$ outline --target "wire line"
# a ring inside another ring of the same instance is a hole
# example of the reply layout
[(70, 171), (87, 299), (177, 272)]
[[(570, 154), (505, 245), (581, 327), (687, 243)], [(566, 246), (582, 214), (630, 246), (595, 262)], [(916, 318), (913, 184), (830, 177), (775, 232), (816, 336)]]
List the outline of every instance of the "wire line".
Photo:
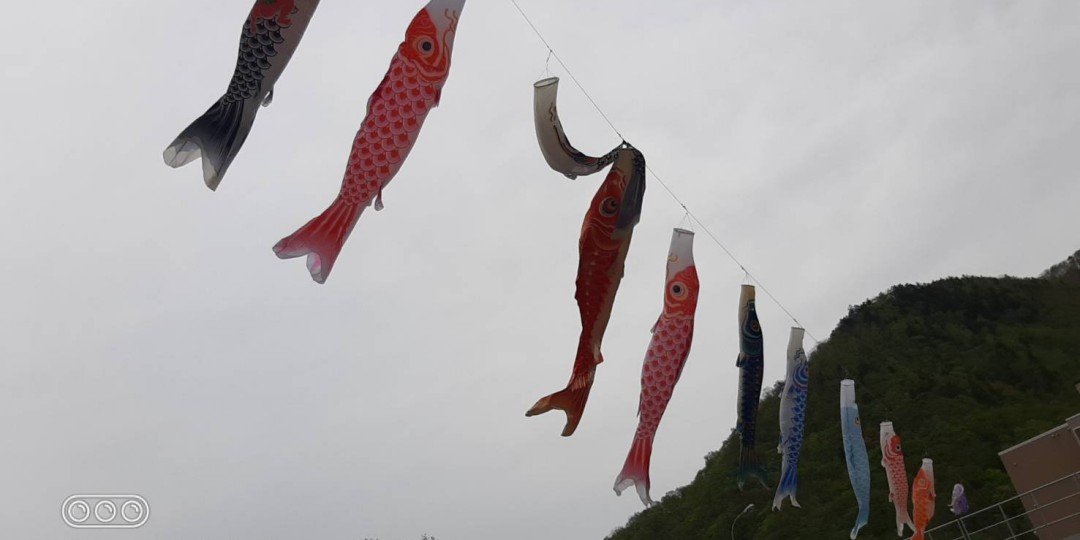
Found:
[[(750, 272), (747, 268), (735, 255), (683, 201), (673, 190), (647, 163), (645, 168), (652, 176), (666, 191), (675, 203), (679, 205), (686, 213), (707, 235), (748, 277), (754, 283), (799, 327), (803, 328), (805, 332), (818, 347), (821, 342), (808, 330), (801, 323), (784, 304), (779, 301), (759, 279)], [(625, 138), (592, 96), (585, 88), (558, 54), (521, 7), (516, 0), (510, 0), (525, 21), (548, 50), (549, 57), (554, 58), (599, 114), (617, 136), (625, 142)]]

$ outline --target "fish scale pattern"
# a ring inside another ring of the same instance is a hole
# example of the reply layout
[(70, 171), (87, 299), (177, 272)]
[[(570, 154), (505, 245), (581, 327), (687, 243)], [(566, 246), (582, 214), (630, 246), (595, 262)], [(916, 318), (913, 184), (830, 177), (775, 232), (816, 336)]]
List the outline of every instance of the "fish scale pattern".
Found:
[(615, 481), (614, 490), (618, 494), (633, 484), (644, 505), (650, 506), (654, 503), (649, 494), (651, 484), (649, 474), (653, 439), (687, 360), (692, 342), (694, 319), (700, 286), (696, 269), (692, 262), (692, 254), (684, 254), (690, 258), (681, 262), (674, 249), (681, 236), (677, 230), (673, 243), (673, 252), (669, 259), (669, 264), (690, 264), (680, 270), (669, 266), (669, 278), (665, 288), (664, 308), (652, 331), (652, 336), (642, 368), (638, 426), (622, 469)]
[(225, 105), (253, 98), (261, 93), (265, 74), (272, 66), (271, 60), (278, 54), (277, 46), (285, 40), (280, 31), (288, 26), (279, 25), (276, 19), (257, 18), (251, 23), (245, 22), (241, 39), (237, 62), (232, 79), (222, 100)]
[(794, 365), (790, 380), (786, 382), (782, 397), (781, 410), (781, 436), (778, 450), (783, 454), (781, 478), (777, 495), (774, 501), (774, 507), (778, 508), (780, 499), (784, 496), (790, 496), (795, 506), (795, 491), (797, 487), (797, 473), (804, 433), (809, 379), (809, 366), (804, 350), (800, 348), (794, 353)]
[[(882, 464), (885, 469), (889, 488), (889, 499), (894, 505), (898, 535), (902, 535), (904, 524), (914, 529), (908, 510), (908, 478), (905, 467), (905, 460), (900, 437), (894, 433), (886, 432), (882, 437), (881, 443), (882, 459)], [(891, 429), (891, 424), (886, 424), (885, 429)]]
[(692, 316), (677, 315), (673, 316), (662, 316), (658, 323), (649, 346), (642, 374), (642, 390), (639, 408), (640, 420), (636, 436), (652, 438), (655, 434), (664, 411), (672, 396), (675, 385), (687, 358), (693, 334), (694, 323)]
[(435, 84), (423, 77), (415, 63), (399, 52), (394, 58), (386, 77), (370, 100), (368, 107), (368, 114), (355, 138), (340, 195), (345, 204), (366, 206), (375, 198), (400, 168), (416, 141), (423, 123), (431, 109), (436, 106), (439, 91)]

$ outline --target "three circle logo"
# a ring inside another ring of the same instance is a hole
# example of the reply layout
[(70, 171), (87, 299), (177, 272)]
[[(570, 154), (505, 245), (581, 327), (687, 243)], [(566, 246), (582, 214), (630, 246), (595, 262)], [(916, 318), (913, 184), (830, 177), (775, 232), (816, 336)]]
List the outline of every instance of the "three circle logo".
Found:
[(75, 528), (98, 529), (129, 529), (141, 527), (148, 520), (150, 512), (149, 506), (144, 498), (138, 495), (73, 495), (64, 500), (62, 507), (62, 518), (68, 526)]

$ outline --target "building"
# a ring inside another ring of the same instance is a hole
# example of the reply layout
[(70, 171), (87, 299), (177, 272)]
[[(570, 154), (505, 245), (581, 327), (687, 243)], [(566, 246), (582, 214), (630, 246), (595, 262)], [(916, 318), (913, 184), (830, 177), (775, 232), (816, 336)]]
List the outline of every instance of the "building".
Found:
[(1080, 414), (1068, 419), (1065, 424), (999, 453), (1001, 459), (1017, 492), (1022, 494), (1021, 499), (1040, 540), (1080, 540)]

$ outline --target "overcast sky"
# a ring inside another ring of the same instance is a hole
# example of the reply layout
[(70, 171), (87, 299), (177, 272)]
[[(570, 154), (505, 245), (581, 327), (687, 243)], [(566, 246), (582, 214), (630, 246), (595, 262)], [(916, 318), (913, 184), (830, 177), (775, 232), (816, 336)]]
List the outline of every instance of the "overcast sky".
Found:
[[(217, 193), (205, 189), (198, 164), (174, 171), (162, 163), (161, 150), (226, 89), (249, 0), (10, 2), (1, 49), (0, 151), (4, 165), (0, 301), (0, 536), (23, 539), (118, 538), (65, 527), (59, 503), (74, 492), (140, 493), (153, 508), (149, 524), (122, 536), (133, 539), (297, 538), (415, 540), (427, 532), (443, 540), (600, 538), (642, 508), (632, 491), (616, 498), (611, 488), (634, 434), (642, 357), (661, 304), (668, 241), (683, 212), (651, 178), (584, 421), (572, 439), (558, 437), (565, 419), (557, 413), (526, 419), (523, 413), (537, 398), (566, 384), (580, 327), (573, 297), (579, 226), (600, 176), (570, 181), (546, 168), (532, 126), (532, 83), (543, 73), (546, 51), (507, 0), (470, 0), (461, 19), (449, 82), (412, 155), (385, 195), (386, 211), (365, 213), (325, 286), (313, 284), (300, 260), (281, 262), (270, 251), (275, 242), (324, 209), (336, 192), (364, 106), (421, 1), (326, 1)], [(1076, 214), (1080, 193), (1080, 3), (1070, 0), (865, 2), (521, 0), (522, 5), (620, 129), (695, 212), (819, 338), (825, 338), (848, 308), (894, 285), (960, 274), (1032, 276), (1080, 248)], [(651, 466), (654, 498), (689, 482), (735, 424), (737, 301), (742, 272), (699, 233), (696, 250), (702, 290), (693, 350), (657, 437)], [(558, 105), (574, 145), (595, 155), (619, 142), (568, 80)], [(782, 377), (789, 320), (764, 299), (758, 304), (766, 339), (766, 385)]]

